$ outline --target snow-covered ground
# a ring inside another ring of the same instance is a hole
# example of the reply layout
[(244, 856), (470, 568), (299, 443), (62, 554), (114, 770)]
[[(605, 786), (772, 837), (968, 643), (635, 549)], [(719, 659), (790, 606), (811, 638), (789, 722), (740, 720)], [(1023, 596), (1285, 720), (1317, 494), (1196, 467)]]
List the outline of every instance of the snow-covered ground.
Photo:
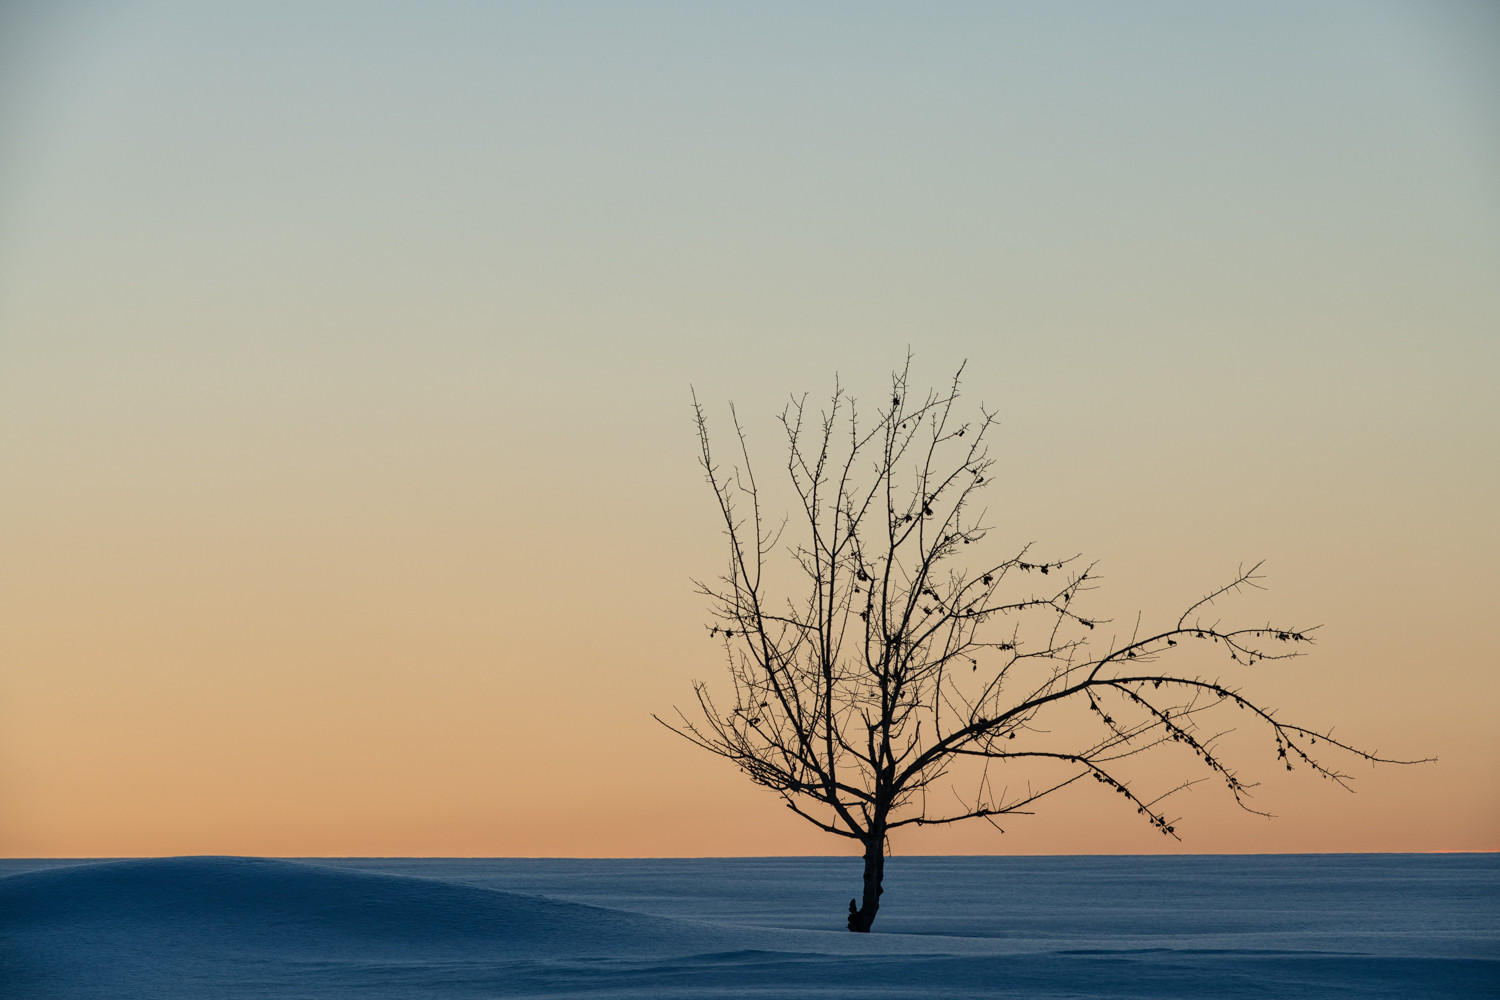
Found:
[(637, 997), (1417, 998), (1500, 997), (1500, 854), (1136, 858), (892, 858), (876, 934), (854, 935), (842, 930), (843, 914), (858, 882), (858, 862), (844, 859), (536, 860), (188, 858), (98, 862), (0, 861), (0, 994), (8, 998), (382, 998), (540, 996)]

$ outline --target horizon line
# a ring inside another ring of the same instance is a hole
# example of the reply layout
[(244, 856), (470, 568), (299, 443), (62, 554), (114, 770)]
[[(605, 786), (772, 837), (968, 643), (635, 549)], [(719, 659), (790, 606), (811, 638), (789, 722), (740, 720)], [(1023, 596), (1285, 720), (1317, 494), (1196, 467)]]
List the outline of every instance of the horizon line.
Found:
[[(36, 856), (0, 855), (0, 861), (103, 861), (158, 860), (176, 858), (257, 858), (271, 860), (353, 860), (386, 861), (416, 860), (491, 861), (511, 860), (562, 861), (711, 861), (860, 859), (858, 854), (739, 855), (324, 855), (199, 853), (195, 854), (99, 855), (74, 855)], [(1082, 853), (1060, 854), (1034, 853), (1000, 854), (967, 853), (894, 855), (889, 858), (925, 859), (932, 858), (1209, 858), (1236, 857), (1332, 857), (1472, 855), (1500, 854), (1500, 848), (1366, 851), (1263, 851), (1184, 853)]]

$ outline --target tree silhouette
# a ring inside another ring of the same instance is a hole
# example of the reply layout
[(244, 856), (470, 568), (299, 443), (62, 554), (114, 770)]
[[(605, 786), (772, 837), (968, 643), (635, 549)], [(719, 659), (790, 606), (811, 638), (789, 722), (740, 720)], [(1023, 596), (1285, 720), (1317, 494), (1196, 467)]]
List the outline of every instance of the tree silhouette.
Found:
[[(1212, 655), (1226, 656), (1236, 668), (1298, 656), (1313, 629), (1279, 625), (1226, 627), (1205, 617), (1222, 599), (1259, 583), (1258, 563), (1195, 601), (1166, 626), (1105, 641), (1079, 600), (1095, 581), (1094, 567), (1069, 558), (1033, 558), (1029, 545), (996, 562), (977, 557), (990, 530), (979, 502), (995, 467), (985, 441), (997, 418), (983, 408), (967, 422), (958, 413), (961, 367), (946, 390), (908, 396), (909, 357), (871, 420), (837, 384), (826, 411), (812, 414), (804, 394), (781, 413), (787, 447), (786, 471), (799, 508), (790, 518), (773, 520), (764, 509), (743, 426), (730, 406), (740, 459), (727, 470), (714, 458), (704, 409), (693, 396), (702, 463), (725, 525), (729, 559), (721, 579), (696, 585), (711, 607), (708, 634), (723, 643), (734, 697), (721, 705), (703, 682), (694, 682), (699, 719), (681, 712), (664, 725), (778, 793), (788, 808), (820, 829), (861, 843), (864, 863), (862, 897), (849, 903), (848, 929), (868, 932), (878, 911), (890, 831), (903, 827), (948, 824), (1028, 813), (1040, 799), (1077, 783), (1094, 784), (1165, 836), (1181, 839), (1164, 805), (1172, 793), (1214, 779), (1248, 812), (1251, 787), (1223, 756), (1225, 730), (1204, 728), (1207, 719), (1236, 713), (1260, 733), (1288, 771), (1302, 766), (1347, 789), (1351, 776), (1322, 761), (1330, 753), (1372, 762), (1397, 763), (1333, 738), (1327, 730), (1291, 724), (1216, 675), (1194, 672)], [(1196, 776), (1150, 791), (1125, 762), (1173, 748)], [(1040, 785), (1001, 783), (1028, 774), (1048, 775)], [(782, 544), (792, 520), (800, 530), (797, 540)]]

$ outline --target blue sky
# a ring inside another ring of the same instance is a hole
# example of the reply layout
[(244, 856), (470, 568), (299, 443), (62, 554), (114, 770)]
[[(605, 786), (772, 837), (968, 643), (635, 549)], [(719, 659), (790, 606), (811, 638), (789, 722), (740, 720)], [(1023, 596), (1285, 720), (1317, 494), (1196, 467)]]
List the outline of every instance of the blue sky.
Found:
[[(168, 805), (192, 783), (156, 758), (205, 736), (189, 726), (107, 766), (84, 749), (60, 763), (45, 750), (70, 704), (102, 744), (131, 742), (85, 677), (153, 720), (162, 700), (231, 734), (275, 717), (312, 756), (316, 714), (286, 710), (310, 685), (352, 746), (376, 744), (401, 703), (442, 768), (510, 746), (443, 735), (443, 712), (522, 682), (529, 704), (567, 704), (572, 685), (518, 665), (540, 656), (583, 664), (592, 693), (577, 711), (653, 765), (698, 770), (641, 721), (715, 666), (700, 661), (689, 578), (717, 566), (717, 539), (693, 459), (687, 387), (764, 419), (792, 392), (826, 392), (835, 374), (872, 394), (910, 346), (931, 383), (969, 358), (969, 391), (1000, 412), (1014, 537), (1090, 552), (1117, 569), (1122, 606), (1165, 607), (1216, 582), (1240, 560), (1269, 557), (1283, 605), (1331, 624), (1323, 678), (1301, 696), (1336, 711), (1351, 676), (1373, 670), (1383, 697), (1345, 710), (1368, 732), (1401, 731), (1431, 689), (1409, 669), (1419, 659), (1452, 691), (1498, 651), (1479, 629), (1494, 592), (1500, 248), (1500, 14), (1481, 3), (907, 5), (152, 3), (11, 4), (0, 21), (0, 452), (13, 485), (0, 498), (10, 553), (4, 600), (17, 610), (2, 767), (23, 789), (29, 825), (11, 850), (58, 843), (103, 784), (142, 780)], [(1478, 710), (1449, 705), (1425, 715), (1412, 740), (1424, 754), (1473, 744), (1500, 751)], [(441, 800), (492, 853), (520, 852), (556, 833), (497, 833), (465, 803)], [(1500, 803), (1484, 795), (1460, 808), (1449, 841), (1493, 843)], [(99, 843), (177, 843), (132, 813), (104, 810)], [(332, 709), (370, 655), (388, 663), (361, 710)], [(564, 613), (583, 577), (605, 594), (583, 628)], [(728, 820), (684, 837), (707, 853), (737, 850)], [(511, 792), (523, 812), (551, 815), (546, 795), (523, 782)], [(629, 793), (671, 815), (670, 794), (643, 779)], [(214, 692), (235, 676), (251, 680), (242, 711)], [(270, 751), (241, 765), (267, 777), (290, 765)], [(1317, 816), (1287, 843), (1326, 846)], [(596, 781), (582, 752), (565, 781)], [(774, 426), (751, 425), (774, 465)], [(441, 853), (418, 829), (405, 850)], [(1478, 779), (1455, 762), (1450, 791)]]

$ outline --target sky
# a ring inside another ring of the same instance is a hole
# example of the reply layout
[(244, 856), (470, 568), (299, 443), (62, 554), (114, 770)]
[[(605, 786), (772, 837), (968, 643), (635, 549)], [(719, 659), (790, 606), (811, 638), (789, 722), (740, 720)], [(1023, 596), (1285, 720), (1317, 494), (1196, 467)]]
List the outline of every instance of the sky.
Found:
[(1500, 550), (1500, 10), (1481, 2), (885, 4), (14, 2), (0, 10), (0, 856), (702, 856), (848, 853), (735, 772), (652, 722), (724, 672), (691, 581), (721, 571), (724, 543), (696, 456), (690, 390), (722, 435), (733, 400), (765, 470), (779, 468), (777, 414), (791, 393), (826, 397), (836, 378), (857, 397), (877, 401), (910, 348), (916, 383), (942, 385), (965, 360), (964, 400), (996, 411), (995, 542), (1099, 560), (1098, 615), (1123, 622), (1169, 618), (1244, 564), (1265, 558), (1269, 587), (1230, 609), (1235, 616), (1322, 625), (1312, 656), (1235, 679), (1285, 713), (1392, 756), (1439, 758), (1418, 768), (1355, 766), (1357, 795), (1276, 768), (1263, 747), (1242, 761), (1268, 821), (1198, 789), (1179, 799), (1181, 844), (1164, 841), (1105, 795), (1064, 793), (1031, 817), (896, 837), (897, 854), (1500, 850), (1500, 641), (1493, 624)]

